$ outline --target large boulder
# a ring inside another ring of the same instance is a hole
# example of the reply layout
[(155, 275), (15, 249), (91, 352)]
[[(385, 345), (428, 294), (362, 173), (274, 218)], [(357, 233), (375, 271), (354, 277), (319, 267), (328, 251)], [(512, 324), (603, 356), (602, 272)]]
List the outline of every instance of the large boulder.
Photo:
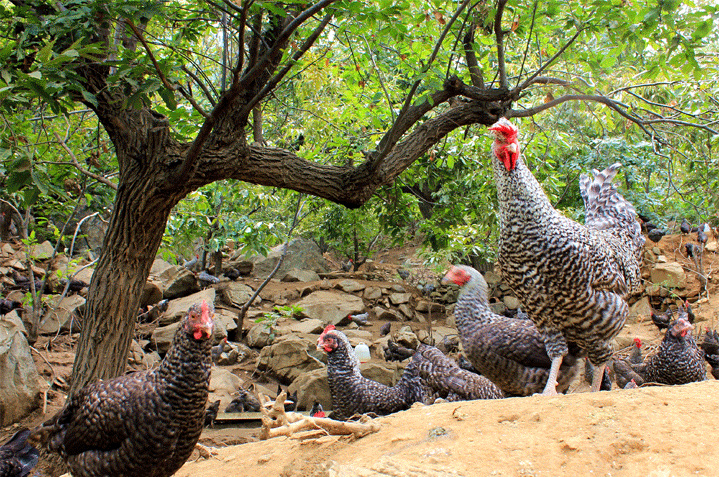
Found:
[(24, 327), (17, 314), (13, 311), (0, 318), (0, 384), (0, 426), (6, 426), (21, 419), (36, 407), (38, 403), (37, 398), (40, 392), (40, 379), (30, 352), (30, 348), (23, 333)]
[[(302, 238), (296, 238), (289, 242), (287, 253), (279, 270), (276, 276), (282, 277), (289, 271), (293, 269), (312, 270), (318, 273), (327, 272), (329, 268), (317, 245), (310, 240)], [(264, 278), (268, 276), (277, 264), (283, 252), (284, 244), (281, 244), (272, 249), (266, 257), (255, 257), (250, 260), (254, 263), (254, 274), (259, 277)]]
[(631, 323), (635, 323), (643, 319), (647, 319), (651, 314), (652, 310), (648, 296), (643, 296), (636, 302), (630, 306), (627, 322)]
[(168, 308), (162, 315), (159, 322), (160, 326), (162, 326), (179, 321), (184, 317), (191, 306), (196, 303), (203, 301), (207, 301), (209, 303), (214, 303), (215, 299), (215, 288), (209, 288), (196, 293), (170, 301), (168, 305)]
[(306, 282), (319, 281), (320, 279), (319, 275), (315, 271), (309, 270), (292, 269), (287, 272), (281, 279), (282, 282)]
[(258, 362), (258, 369), (268, 371), (285, 383), (291, 383), (302, 373), (323, 367), (323, 363), (318, 359), (319, 353), (316, 349), (316, 344), (314, 340), (295, 335), (285, 335), (271, 345), (262, 349)]
[[(254, 294), (254, 290), (248, 285), (238, 282), (230, 282), (222, 289), (223, 298), (231, 304), (241, 309), (252, 296)], [(253, 302), (253, 306), (259, 305), (262, 301), (261, 296), (257, 296)]]
[(333, 291), (327, 291), (321, 290), (312, 293), (305, 297), (296, 304), (302, 308), (304, 315), (310, 318), (314, 318), (326, 323), (336, 325), (347, 320), (348, 315), (363, 312), (365, 307), (362, 299), (354, 295)]
[(157, 277), (162, 282), (164, 290), (163, 293), (165, 299), (172, 299), (185, 296), (200, 291), (200, 287), (194, 274), (182, 266), (172, 266), (162, 271)]
[(301, 373), (291, 384), (288, 388), (288, 393), (292, 393), (297, 392), (298, 401), (297, 404), (299, 409), (311, 409), (315, 400), (321, 404), (325, 411), (330, 411), (332, 408), (332, 401), (331, 394), (327, 377), (327, 367), (321, 367), (321, 368), (306, 372)]
[(651, 280), (654, 284), (672, 288), (684, 288), (686, 281), (686, 275), (681, 265), (676, 262), (669, 262), (667, 263), (657, 263), (651, 271)]
[(77, 309), (85, 304), (85, 298), (79, 295), (71, 295), (59, 300), (60, 295), (52, 296), (48, 302), (49, 307), (42, 319), (39, 325), (38, 333), (43, 335), (56, 334), (58, 331), (79, 332), (81, 327), (80, 315)]

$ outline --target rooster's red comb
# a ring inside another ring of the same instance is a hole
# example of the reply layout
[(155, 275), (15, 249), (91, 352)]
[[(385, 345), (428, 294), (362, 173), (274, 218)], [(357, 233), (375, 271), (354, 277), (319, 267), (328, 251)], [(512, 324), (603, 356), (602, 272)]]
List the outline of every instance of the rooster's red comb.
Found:
[(330, 324), (323, 330), (322, 335), (323, 335), (335, 329), (335, 326), (332, 324)]
[(493, 131), (507, 135), (512, 135), (512, 134), (516, 135), (518, 131), (517, 127), (513, 125), (510, 121), (503, 117), (494, 124), (487, 129)]
[(642, 342), (640, 338), (634, 338), (634, 340), (633, 340), (636, 346), (639, 348), (642, 346)]

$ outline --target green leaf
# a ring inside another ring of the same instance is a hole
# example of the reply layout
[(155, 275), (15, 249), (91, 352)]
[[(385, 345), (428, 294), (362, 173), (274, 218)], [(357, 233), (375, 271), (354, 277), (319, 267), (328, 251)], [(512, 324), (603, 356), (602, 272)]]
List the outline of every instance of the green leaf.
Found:
[(82, 90), (81, 94), (82, 94), (84, 100), (96, 107), (98, 107), (98, 103), (97, 99), (95, 95), (85, 90)]

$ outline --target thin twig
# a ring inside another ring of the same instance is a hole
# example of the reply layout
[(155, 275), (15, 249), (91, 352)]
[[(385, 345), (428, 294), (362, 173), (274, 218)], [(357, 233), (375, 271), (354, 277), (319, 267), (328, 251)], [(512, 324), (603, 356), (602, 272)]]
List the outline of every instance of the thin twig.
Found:
[(90, 171), (83, 168), (72, 151), (63, 139), (61, 139), (58, 133), (54, 131), (54, 134), (58, 142), (68, 154), (71, 160), (73, 165), (83, 174), (88, 176), (108, 186), (117, 191), (118, 190), (118, 186), (104, 177), (98, 175)]

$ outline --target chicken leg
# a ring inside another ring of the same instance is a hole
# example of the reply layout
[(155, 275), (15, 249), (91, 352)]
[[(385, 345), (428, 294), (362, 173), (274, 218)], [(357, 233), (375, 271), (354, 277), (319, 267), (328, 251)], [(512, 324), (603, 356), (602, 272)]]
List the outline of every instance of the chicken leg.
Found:
[(591, 392), (597, 392), (600, 390), (604, 374), (606, 363), (594, 367), (592, 383), (591, 388)]
[(558, 395), (556, 388), (558, 383), (557, 379), (558, 375), (564, 356), (561, 355), (552, 359), (549, 375), (544, 389), (541, 394), (545, 396), (554, 396)]

